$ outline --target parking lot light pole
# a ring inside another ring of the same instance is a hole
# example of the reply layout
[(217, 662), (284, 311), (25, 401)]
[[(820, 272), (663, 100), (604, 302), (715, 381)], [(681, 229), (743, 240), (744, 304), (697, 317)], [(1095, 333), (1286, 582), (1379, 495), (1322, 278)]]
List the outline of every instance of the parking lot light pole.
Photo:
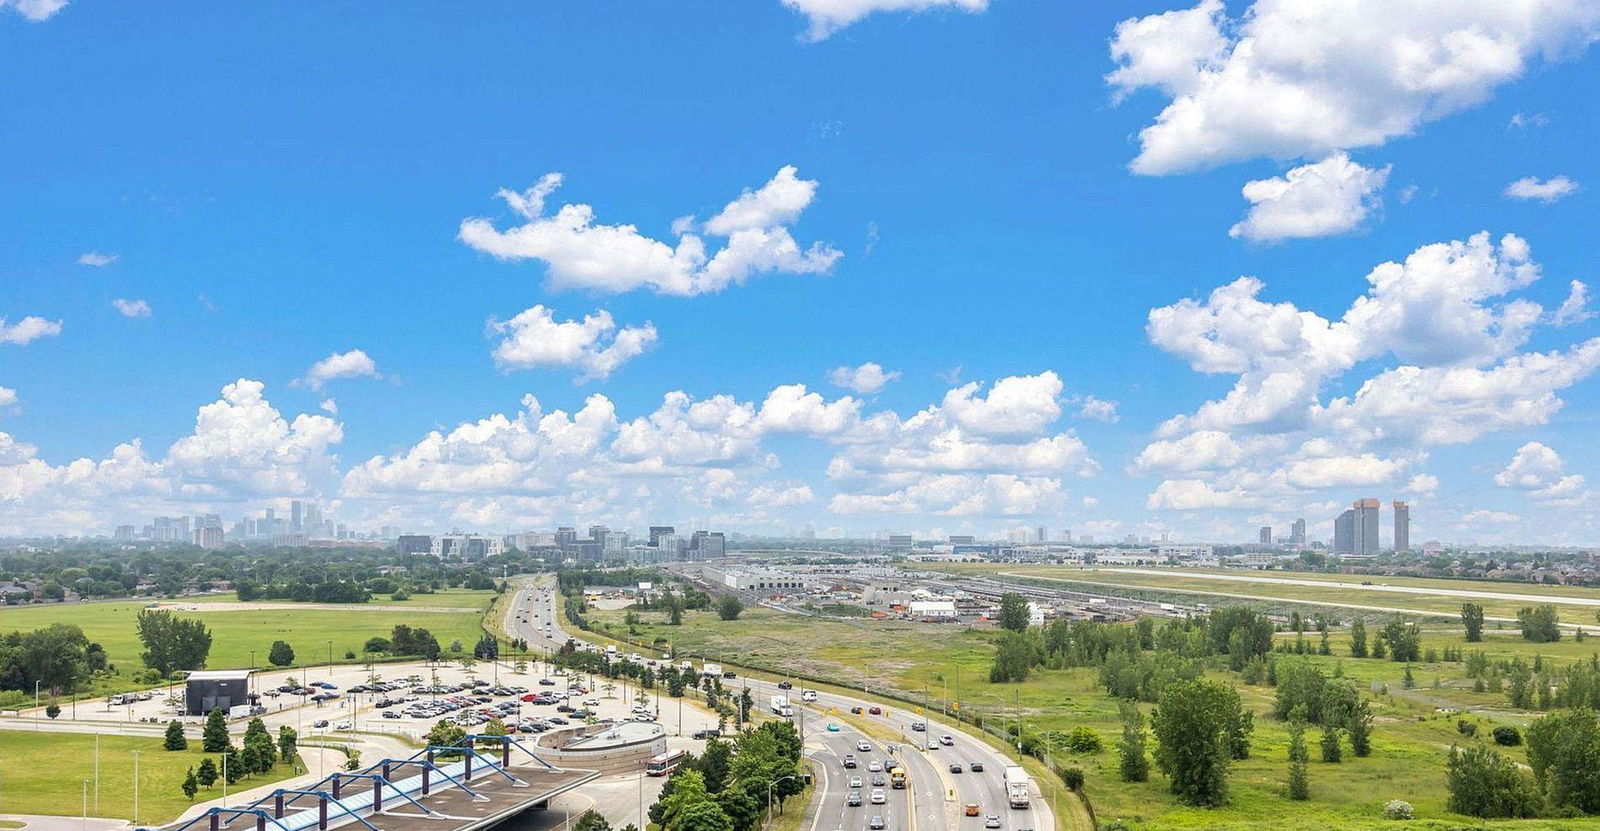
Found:
[(132, 750), (133, 762), (133, 823), (137, 828), (139, 813), (139, 774), (140, 750)]

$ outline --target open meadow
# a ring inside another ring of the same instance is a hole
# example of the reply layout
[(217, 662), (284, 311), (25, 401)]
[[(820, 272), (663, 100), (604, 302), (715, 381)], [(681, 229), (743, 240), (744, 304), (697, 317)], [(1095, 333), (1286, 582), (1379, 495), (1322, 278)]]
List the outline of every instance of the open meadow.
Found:
[[(1104, 748), (1099, 753), (1073, 753), (1058, 745), (1052, 752), (1056, 762), (1085, 770), (1087, 795), (1102, 824), (1120, 819), (1133, 829), (1375, 829), (1396, 827), (1381, 815), (1385, 802), (1402, 798), (1417, 807), (1413, 828), (1600, 829), (1600, 819), (1481, 821), (1446, 812), (1445, 756), (1452, 744), (1465, 742), (1457, 721), (1471, 722), (1481, 737), (1498, 725), (1526, 726), (1537, 714), (1512, 710), (1504, 693), (1474, 692), (1463, 663), (1439, 661), (1410, 663), (1414, 688), (1405, 687), (1406, 665), (1389, 660), (1350, 658), (1348, 631), (1336, 629), (1330, 635), (1330, 655), (1275, 654), (1277, 661), (1305, 661), (1321, 666), (1327, 675), (1347, 678), (1372, 699), (1375, 721), (1372, 756), (1356, 759), (1347, 748), (1342, 764), (1321, 763), (1313, 746), (1310, 802), (1293, 804), (1284, 795), (1288, 728), (1272, 716), (1273, 687), (1245, 684), (1236, 673), (1214, 668), (1207, 674), (1233, 682), (1256, 719), (1251, 758), (1235, 763), (1229, 804), (1215, 811), (1184, 807), (1166, 791), (1167, 778), (1153, 768), (1147, 783), (1125, 783), (1118, 776), (1119, 701), (1100, 688), (1094, 668), (1035, 669), (1024, 683), (991, 683), (988, 676), (998, 633), (989, 627), (897, 621), (814, 618), (751, 607), (737, 621), (722, 621), (711, 612), (688, 612), (682, 626), (669, 626), (661, 614), (641, 611), (630, 628), (625, 609), (588, 613), (595, 630), (637, 643), (670, 643), (679, 654), (703, 655), (730, 663), (868, 687), (921, 701), (932, 711), (958, 707), (1006, 722), (1021, 718), (1028, 730), (1059, 738), (1074, 727), (1087, 726), (1099, 734)], [(1465, 644), (1460, 627), (1441, 622), (1423, 628), (1422, 647), (1442, 655), (1448, 649), (1481, 650), (1490, 661), (1540, 658), (1560, 664), (1586, 660), (1600, 648), (1600, 640), (1533, 644), (1490, 623), (1481, 644)], [(1520, 764), (1526, 762), (1524, 749), (1501, 748)], [(1316, 652), (1318, 635), (1305, 635), (1309, 651)], [(1278, 641), (1293, 644), (1294, 633), (1281, 633)]]

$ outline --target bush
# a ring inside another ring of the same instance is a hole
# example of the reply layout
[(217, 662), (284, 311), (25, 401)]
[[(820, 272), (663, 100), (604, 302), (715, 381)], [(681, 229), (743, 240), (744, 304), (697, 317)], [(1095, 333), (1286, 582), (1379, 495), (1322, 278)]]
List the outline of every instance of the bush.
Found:
[(1475, 736), (1477, 731), (1477, 724), (1464, 720), (1458, 720), (1457, 725), (1458, 732), (1469, 737)]
[(1085, 775), (1082, 769), (1077, 767), (1068, 767), (1059, 769), (1058, 774), (1065, 785), (1071, 790), (1077, 792), (1082, 790), (1085, 780)]
[(1501, 726), (1493, 729), (1491, 735), (1496, 743), (1503, 746), (1519, 746), (1522, 742), (1522, 737), (1520, 732), (1517, 728), (1509, 726)]
[(1098, 753), (1102, 748), (1102, 741), (1099, 735), (1091, 728), (1081, 725), (1072, 729), (1065, 738), (1064, 743), (1067, 748), (1073, 752), (1080, 753)]
[(1393, 820), (1411, 820), (1414, 816), (1414, 808), (1410, 803), (1399, 799), (1393, 799), (1386, 803), (1383, 810), (1385, 818)]

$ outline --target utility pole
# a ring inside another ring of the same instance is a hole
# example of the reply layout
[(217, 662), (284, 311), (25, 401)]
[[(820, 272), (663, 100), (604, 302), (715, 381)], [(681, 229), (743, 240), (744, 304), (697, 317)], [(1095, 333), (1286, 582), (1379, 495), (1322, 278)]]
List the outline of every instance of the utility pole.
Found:
[(139, 786), (140, 782), (139, 775), (140, 750), (133, 750), (132, 753), (134, 766), (133, 785), (133, 823), (137, 828), (139, 813)]
[(94, 767), (94, 807), (97, 814), (99, 813), (99, 790), (100, 768), (100, 737), (98, 733), (95, 736)]

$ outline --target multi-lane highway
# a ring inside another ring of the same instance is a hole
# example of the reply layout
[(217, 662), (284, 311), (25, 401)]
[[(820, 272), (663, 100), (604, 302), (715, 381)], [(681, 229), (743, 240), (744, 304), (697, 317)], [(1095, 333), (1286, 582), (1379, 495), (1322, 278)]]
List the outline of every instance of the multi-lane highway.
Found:
[[(785, 694), (798, 709), (796, 716), (818, 774), (816, 814), (809, 831), (840, 829), (868, 831), (874, 815), (882, 817), (886, 831), (978, 831), (996, 827), (1004, 831), (1047, 831), (1054, 828), (1053, 818), (1035, 783), (1029, 808), (1010, 809), (1002, 774), (1010, 760), (985, 742), (910, 707), (882, 704), (819, 689), (814, 702), (802, 702), (803, 683), (781, 690), (775, 681), (743, 677), (737, 683), (750, 689), (758, 707), (766, 705), (774, 694)], [(540, 648), (555, 649), (569, 638), (562, 627), (560, 601), (549, 578), (524, 584), (514, 599), (507, 621), (509, 632)], [(870, 805), (874, 772), (867, 769), (871, 759), (881, 762), (892, 755), (908, 772), (908, 787), (902, 791), (884, 786), (885, 803)], [(861, 807), (847, 806), (851, 776), (862, 778)], [(859, 766), (852, 771), (841, 766), (847, 753), (856, 756)], [(966, 816), (967, 805), (977, 804), (978, 816)], [(872, 747), (867, 753), (855, 749), (862, 740)], [(861, 724), (871, 735), (860, 734), (853, 724)], [(926, 730), (912, 729), (919, 721)], [(952, 772), (952, 765), (959, 765), (961, 773)], [(971, 770), (975, 761), (982, 770)]]

